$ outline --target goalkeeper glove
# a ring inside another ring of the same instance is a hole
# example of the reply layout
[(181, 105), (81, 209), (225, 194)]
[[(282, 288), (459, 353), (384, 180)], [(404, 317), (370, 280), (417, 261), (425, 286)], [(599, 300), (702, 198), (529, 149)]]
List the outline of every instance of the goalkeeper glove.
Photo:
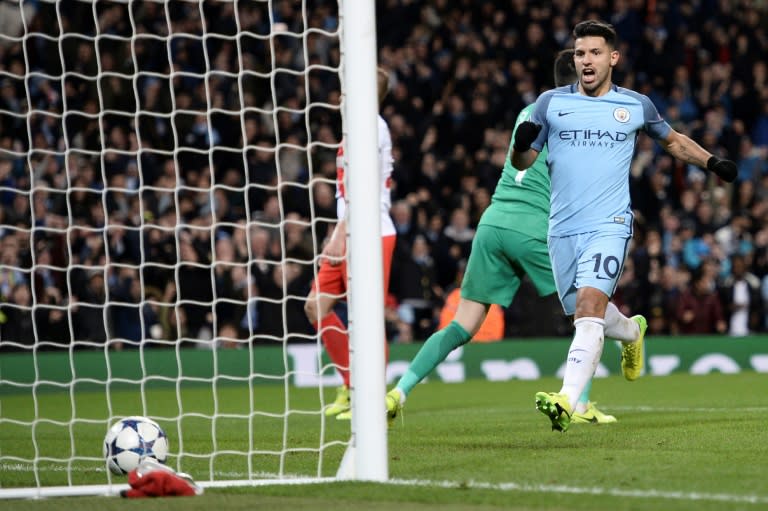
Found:
[(707, 162), (707, 169), (714, 173), (726, 182), (733, 182), (737, 176), (737, 166), (732, 160), (722, 159), (714, 155), (711, 156)]
[(530, 149), (531, 144), (537, 137), (542, 127), (542, 126), (529, 121), (525, 121), (519, 124), (515, 132), (513, 148), (518, 152), (524, 152)]
[(130, 489), (121, 492), (122, 497), (130, 498), (159, 497), (168, 496), (193, 496), (203, 494), (203, 489), (195, 483), (188, 474), (178, 473), (174, 470), (151, 459), (146, 459), (140, 463), (138, 467), (128, 474), (128, 481), (130, 485)]

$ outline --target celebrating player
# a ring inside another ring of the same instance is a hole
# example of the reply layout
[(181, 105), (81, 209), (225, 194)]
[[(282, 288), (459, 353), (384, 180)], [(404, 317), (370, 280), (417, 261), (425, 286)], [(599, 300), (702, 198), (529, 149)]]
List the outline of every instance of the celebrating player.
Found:
[[(344, 185), (344, 173), (349, 170), (344, 166), (342, 145), (337, 152), (337, 213), (338, 221), (321, 254), (321, 265), (306, 302), (305, 312), (309, 320), (320, 333), (323, 344), (329, 356), (343, 380), (343, 385), (338, 388), (336, 399), (325, 411), (326, 416), (335, 416), (342, 420), (351, 418), (350, 407), (349, 338), (344, 325), (339, 317), (332, 309), (347, 291), (346, 234), (346, 191)], [(388, 291), (389, 278), (396, 237), (395, 227), (389, 213), (391, 205), (390, 191), (393, 159), (391, 137), (386, 121), (378, 115), (378, 170), (381, 181), (381, 195), (380, 200), (384, 290), (385, 297)], [(377, 74), (378, 94), (379, 104), (385, 98), (389, 88), (389, 77), (385, 69), (379, 68)], [(351, 172), (361, 172), (353, 168)]]
[[(562, 388), (558, 393), (536, 393), (536, 407), (551, 420), (553, 429), (563, 431), (568, 428), (579, 396), (592, 376), (602, 353), (605, 335), (621, 338), (613, 333), (623, 319), (617, 317), (609, 302), (619, 280), (632, 233), (633, 215), (630, 205), (629, 172), (638, 132), (643, 131), (659, 142), (666, 151), (684, 162), (706, 168), (727, 181), (734, 181), (737, 171), (735, 163), (713, 155), (686, 136), (674, 130), (661, 117), (648, 97), (612, 84), (612, 70), (619, 60), (615, 31), (610, 24), (588, 19), (574, 27), (574, 60), (578, 82), (548, 91), (538, 97), (530, 118), (519, 125), (514, 136), (512, 163), (518, 169), (528, 168), (546, 147), (550, 169), (551, 191), (549, 230), (549, 251), (558, 293), (565, 312), (574, 315), (575, 334), (568, 354)], [(622, 356), (622, 369), (630, 379), (639, 375), (642, 364), (642, 342), (625, 341)]]
[[(394, 388), (387, 395), (386, 401), (389, 421), (396, 417), (413, 387), (423, 379), (456, 348), (467, 343), (482, 325), (491, 304), (510, 305), (525, 274), (530, 277), (540, 296), (550, 295), (556, 291), (547, 249), (546, 232), (549, 213), (550, 187), (546, 147), (526, 171), (519, 172), (513, 167), (509, 156), (512, 150), (511, 143), (505, 164), (490, 205), (483, 214), (480, 220), (461, 287), (461, 298), (452, 322), (428, 338)], [(615, 417), (602, 413), (589, 399), (589, 387), (586, 387), (577, 406), (574, 422), (602, 423), (616, 422)], [(637, 315), (634, 321), (623, 316), (614, 305), (610, 304), (617, 319), (617, 326), (613, 334), (623, 340), (635, 340), (645, 328), (645, 319)], [(556, 85), (573, 83), (577, 80), (573, 62), (573, 51), (566, 50), (558, 55), (555, 64), (554, 75)], [(534, 105), (529, 105), (518, 114), (516, 126), (528, 119)]]

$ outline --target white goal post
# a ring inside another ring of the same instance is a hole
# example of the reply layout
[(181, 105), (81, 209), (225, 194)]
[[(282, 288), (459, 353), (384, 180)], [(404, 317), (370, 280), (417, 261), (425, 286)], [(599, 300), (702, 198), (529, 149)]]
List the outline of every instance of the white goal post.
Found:
[(349, 245), (350, 273), (350, 323), (352, 379), (352, 446), (355, 457), (354, 478), (379, 481), (388, 479), (387, 452), (387, 429), (382, 403), (378, 397), (385, 395), (384, 330), (384, 311), (383, 290), (380, 285), (383, 281), (380, 211), (378, 202), (367, 198), (380, 196), (381, 180), (369, 178), (374, 174), (361, 175), (353, 169), (376, 169), (378, 164), (371, 161), (372, 155), (378, 155), (377, 118), (378, 108), (376, 70), (376, 27), (373, 0), (363, 2), (344, 0), (343, 5), (343, 19), (348, 20), (342, 28), (345, 57), (343, 62), (346, 91), (347, 147), (351, 171), (348, 181), (350, 193), (349, 208), (350, 241)]
[(125, 478), (108, 473), (101, 442), (110, 424), (125, 415), (148, 415), (162, 426), (170, 439), (169, 467), (191, 474), (203, 488), (273, 484), (308, 484), (343, 479), (388, 480), (384, 327), (378, 174), (347, 171), (349, 292), (346, 300), (350, 346), (352, 422), (339, 421), (323, 413), (339, 380), (317, 334), (303, 315), (303, 304), (315, 276), (325, 235), (335, 223), (336, 152), (342, 142), (349, 169), (375, 169), (378, 164), (375, 0), (226, 0), (166, 2), (158, 0), (41, 0), (0, 2), (0, 498), (35, 498), (68, 495), (114, 495), (127, 486)]

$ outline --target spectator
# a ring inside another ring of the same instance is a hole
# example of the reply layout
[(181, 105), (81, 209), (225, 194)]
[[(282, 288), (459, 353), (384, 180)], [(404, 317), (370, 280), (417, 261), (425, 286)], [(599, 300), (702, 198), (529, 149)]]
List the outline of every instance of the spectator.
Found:
[(661, 269), (658, 283), (656, 287), (652, 288), (651, 293), (647, 300), (648, 331), (654, 335), (670, 335), (677, 332), (675, 313), (682, 287), (685, 283), (681, 279), (681, 272), (671, 265), (666, 265)]
[[(215, 282), (214, 295), (216, 302), (214, 306), (214, 316), (219, 329), (224, 325), (238, 325), (246, 314), (246, 305), (248, 301), (249, 283), (246, 265), (236, 262), (234, 244), (230, 236), (222, 235), (215, 243), (215, 259), (212, 264)], [(249, 333), (246, 322), (245, 333)]]
[[(257, 340), (271, 344), (284, 341), (291, 342), (301, 341), (306, 342), (315, 337), (314, 330), (306, 318), (304, 311), (305, 297), (309, 288), (310, 272), (302, 271), (302, 266), (295, 262), (287, 261), (283, 264), (273, 267), (270, 281), (260, 288), (260, 305), (258, 313), (259, 321)], [(286, 304), (281, 302), (286, 297)]]
[(725, 278), (720, 288), (721, 301), (728, 319), (728, 335), (734, 337), (742, 337), (761, 328), (763, 306), (762, 301), (760, 280), (753, 274), (747, 270), (747, 258), (740, 254), (734, 254), (731, 258), (731, 275)]
[(211, 304), (213, 299), (212, 278), (208, 267), (209, 261), (201, 255), (195, 247), (192, 235), (188, 233), (182, 233), (180, 247), (180, 256), (181, 260), (177, 272), (178, 276), (176, 294), (176, 304), (184, 310), (184, 316), (186, 320), (185, 328), (190, 338), (194, 340), (201, 336), (201, 330), (205, 327), (209, 333), (213, 321)]
[(33, 316), (31, 307), (32, 303), (32, 297), (27, 285), (20, 283), (12, 287), (9, 303), (0, 305), (0, 338), (6, 346), (8, 342), (30, 346), (34, 345), (36, 341), (33, 323)]
[(19, 268), (17, 259), (20, 249), (17, 237), (11, 233), (7, 233), (2, 240), (2, 251), (0, 254), (0, 301), (4, 302), (9, 302), (13, 293), (14, 288), (19, 284), (27, 284), (27, 278), (24, 272)]
[(48, 349), (55, 347), (62, 348), (68, 347), (69, 343), (70, 327), (70, 321), (67, 304), (61, 295), (60, 290), (56, 287), (49, 287), (44, 290), (43, 296), (39, 298), (38, 306), (34, 311), (34, 320), (36, 325), (37, 340), (44, 347)]
[(122, 267), (110, 276), (109, 283), (110, 303), (108, 310), (110, 338), (114, 338), (131, 344), (138, 345), (144, 340), (152, 337), (151, 332), (152, 328), (158, 324), (158, 318), (153, 308), (146, 302), (137, 270), (132, 268)]
[(423, 235), (417, 235), (414, 240), (410, 257), (404, 260), (394, 260), (392, 271), (392, 292), (400, 298), (400, 307), (401, 315), (406, 322), (410, 323), (415, 339), (421, 339), (434, 328), (433, 311), (436, 304), (438, 289), (435, 283), (435, 275), (434, 262), (429, 252), (429, 247)]
[(686, 288), (681, 294), (676, 307), (677, 331), (682, 334), (721, 334), (727, 332), (727, 324), (724, 317), (723, 310), (719, 295), (715, 291), (714, 281), (703, 271), (697, 271), (693, 276), (690, 288)]
[(107, 331), (104, 312), (106, 296), (105, 284), (102, 270), (90, 270), (90, 274), (86, 274), (86, 278), (81, 293), (73, 297), (71, 308), (73, 317), (74, 342), (85, 342), (89, 344), (104, 343), (107, 339)]

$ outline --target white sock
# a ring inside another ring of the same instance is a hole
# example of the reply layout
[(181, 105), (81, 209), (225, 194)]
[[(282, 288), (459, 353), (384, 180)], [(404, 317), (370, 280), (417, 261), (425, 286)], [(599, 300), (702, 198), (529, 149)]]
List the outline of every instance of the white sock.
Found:
[(639, 326), (637, 322), (623, 315), (617, 307), (613, 303), (609, 302), (605, 314), (605, 337), (615, 339), (627, 343), (635, 342), (639, 336)]
[(603, 319), (595, 317), (583, 317), (574, 321), (575, 333), (568, 355), (562, 387), (560, 393), (567, 394), (572, 411), (575, 409), (577, 402), (587, 383), (593, 375), (601, 356), (603, 348), (605, 323)]

